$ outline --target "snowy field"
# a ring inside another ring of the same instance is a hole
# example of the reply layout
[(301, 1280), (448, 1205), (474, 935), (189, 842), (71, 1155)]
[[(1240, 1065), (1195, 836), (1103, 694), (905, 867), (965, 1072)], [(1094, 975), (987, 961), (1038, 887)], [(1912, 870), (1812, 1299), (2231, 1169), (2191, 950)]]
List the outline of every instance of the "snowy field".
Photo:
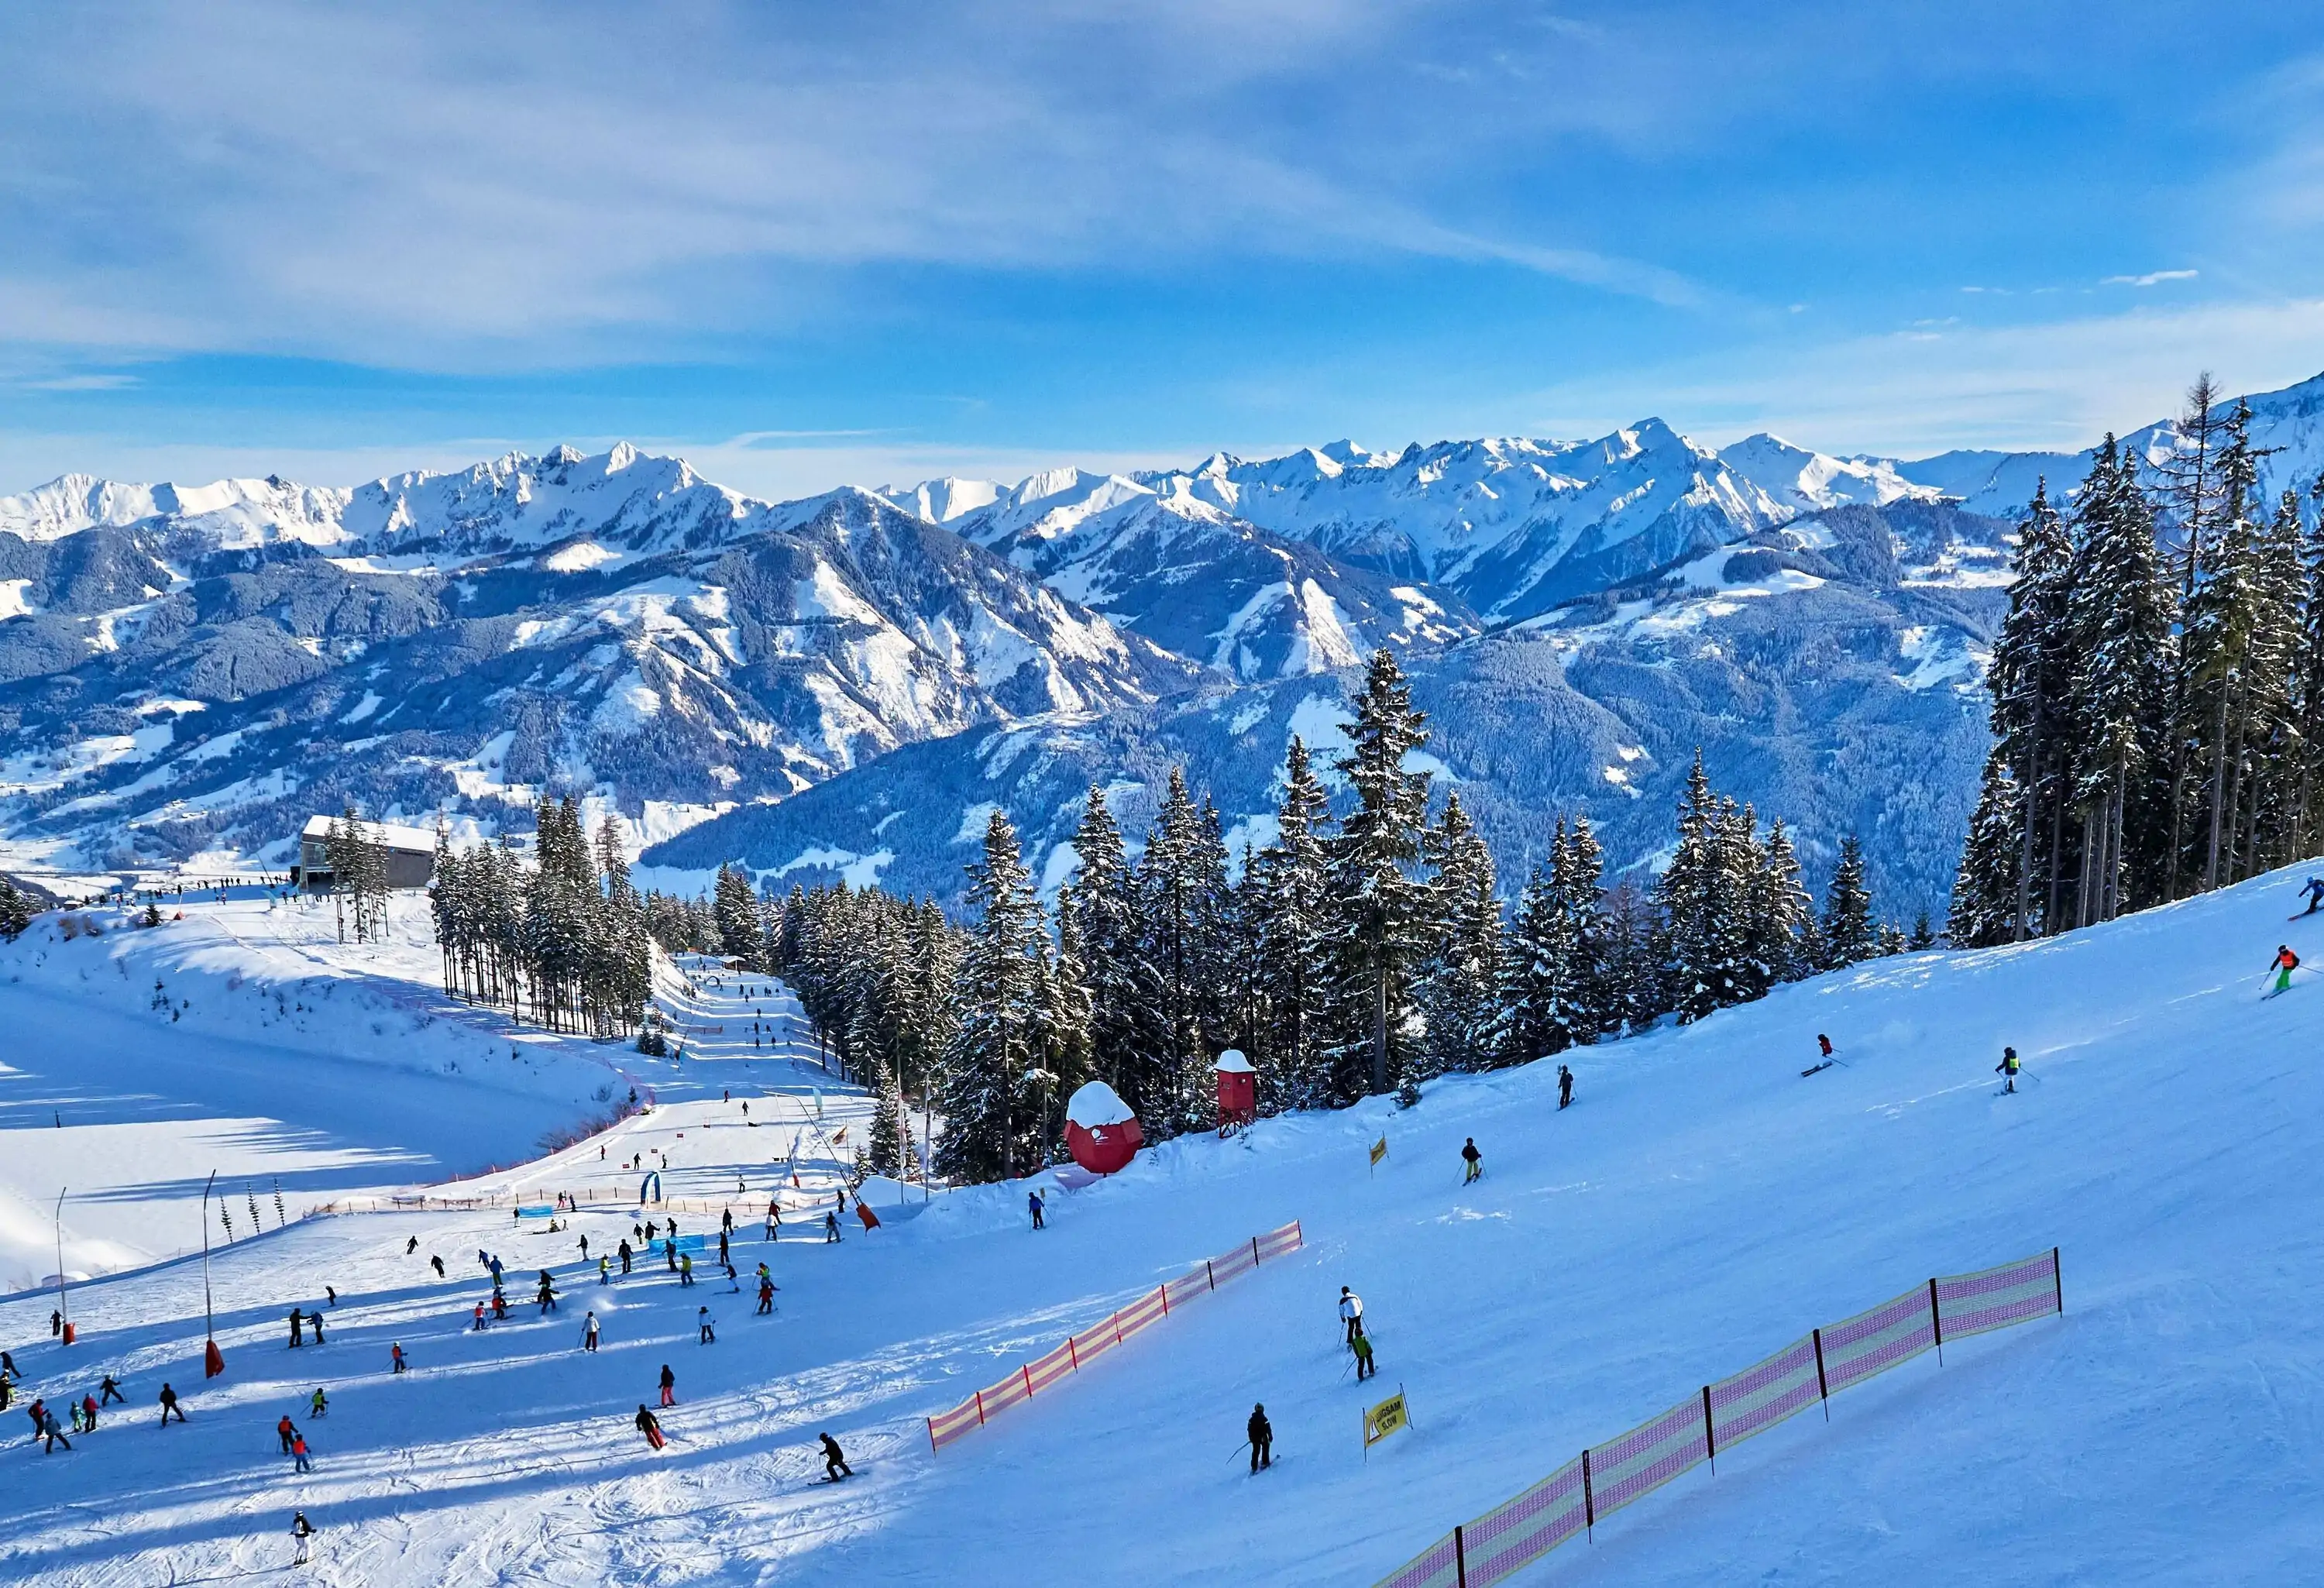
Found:
[[(0, 1302), (0, 1341), (52, 1400), (119, 1374), (126, 1414), (50, 1457), (16, 1443), (0, 1576), (59, 1584), (226, 1582), (283, 1565), (294, 1506), (321, 1528), (311, 1580), (337, 1583), (1366, 1583), (1570, 1457), (1803, 1333), (1927, 1279), (2061, 1245), (2067, 1314), (1924, 1356), (1669, 1485), (1523, 1577), (1539, 1583), (2293, 1583), (2324, 1579), (2318, 1466), (2324, 1394), (2312, 1165), (2324, 1154), (2323, 986), (2262, 1002), (2262, 969), (2280, 940), (2324, 957), (2324, 917), (2291, 926), (2292, 879), (2282, 876), (2045, 945), (1893, 959), (1794, 987), (1695, 1027), (1574, 1055), (1576, 1105), (1555, 1110), (1554, 1065), (1436, 1084), (1409, 1113), (1383, 1102), (1150, 1151), (1115, 1180), (1050, 1197), (1050, 1230), (1027, 1231), (1021, 1186), (964, 1191), (832, 1246), (797, 1213), (771, 1248), (739, 1211), (738, 1268), (767, 1260), (782, 1292), (770, 1318), (711, 1275), (689, 1289), (655, 1265), (601, 1288), (572, 1242), (619, 1240), (639, 1212), (583, 1212), (553, 1238), (499, 1210), (323, 1217), (219, 1252), (212, 1269), (227, 1375), (202, 1385), (199, 1266), (122, 1275), (74, 1290), (80, 1344), (49, 1343), (47, 1297)], [(641, 1149), (669, 1155), (673, 1196), (784, 1185), (794, 1130), (811, 1157), (793, 1202), (816, 1204), (846, 1145), (813, 1162), (816, 1073), (733, 1044), (758, 1001), (707, 988), (698, 1042), (650, 1115), (499, 1182), (584, 1190)], [(1196, 1302), (1044, 1398), (932, 1456), (921, 1419), (1190, 1262), (1296, 1216), (1307, 1249)], [(134, 1055), (226, 1036), (167, 1027), (105, 982), (120, 937), (60, 946), (4, 996), (52, 1021), (113, 1020)], [(1386, 1389), (1407, 1390), (1415, 1426), (1365, 1455), (1333, 1304), (1342, 1282), (1363, 1293)], [(266, 1115), (338, 1152), (459, 1153), (367, 1117), (309, 1121), (287, 1105)], [(548, 1048), (490, 1085), (464, 1068), (462, 1108), (556, 1111)], [(335, 1060), (392, 1091), (429, 1070), (426, 1029)], [(667, 1362), (678, 1380), (668, 1451), (652, 1454), (630, 1424)], [(481, 1247), (508, 1261), (511, 1321), (475, 1334)], [(1236, 1449), (1253, 1400), (1274, 1419), (1277, 1466), (1253, 1479)], [(333, 1284), (327, 1345), (286, 1346), (285, 1309), (321, 1306)], [(271, 1430), (289, 1412), (315, 1447), (314, 1473), (294, 1475)], [(861, 1476), (827, 1486), (812, 1445), (828, 1428)], [(333, 1186), (420, 1177), (356, 1164), (320, 1170)], [(153, 1426), (161, 1380), (186, 1395), (187, 1426)], [(2020, 1095), (1997, 1096), (2004, 1042), (2027, 1060)], [(535, 1313), (531, 1274), (555, 1267), (562, 1310)], [(1464, 1191), (1456, 1152), (1471, 1134), (1489, 1174)], [(1848, 1066), (1800, 1076), (1827, 1031)], [(105, 1090), (126, 1113), (137, 1073), (124, 1059)], [(825, 1091), (824, 1139), (861, 1099)], [(577, 1351), (585, 1307), (604, 1325), (603, 1351)], [(311, 1023), (290, 1063), (323, 1064)]]

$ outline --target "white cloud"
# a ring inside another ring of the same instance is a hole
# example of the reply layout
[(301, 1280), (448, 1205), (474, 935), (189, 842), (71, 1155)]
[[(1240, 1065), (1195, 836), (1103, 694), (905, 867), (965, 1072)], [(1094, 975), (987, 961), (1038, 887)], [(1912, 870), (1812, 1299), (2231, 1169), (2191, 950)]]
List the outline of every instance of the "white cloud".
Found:
[(2200, 272), (2193, 269), (2172, 269), (2135, 275), (2115, 275), (2103, 278), (2100, 285), (2127, 285), (2143, 288), (2150, 287), (2167, 282), (2196, 280)]

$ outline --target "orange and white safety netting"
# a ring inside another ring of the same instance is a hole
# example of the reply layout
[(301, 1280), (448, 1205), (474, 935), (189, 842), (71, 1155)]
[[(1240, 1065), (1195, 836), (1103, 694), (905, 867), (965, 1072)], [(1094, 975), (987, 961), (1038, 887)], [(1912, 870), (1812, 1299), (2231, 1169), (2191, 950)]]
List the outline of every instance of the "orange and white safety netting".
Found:
[(1376, 1588), (1490, 1588), (1633, 1500), (1812, 1405), (1954, 1339), (2061, 1312), (2061, 1285), (2055, 1250), (1975, 1273), (1932, 1279), (1860, 1314), (1814, 1331), (1738, 1374), (1710, 1385), (1624, 1435), (1584, 1452), (1519, 1495), (1439, 1539), (1379, 1583)]
[(1088, 1330), (1076, 1334), (1040, 1358), (1021, 1364), (994, 1384), (978, 1391), (954, 1408), (927, 1418), (932, 1450), (937, 1450), (986, 1424), (1001, 1412), (1052, 1388), (1060, 1380), (1116, 1348), (1199, 1295), (1206, 1294), (1231, 1279), (1302, 1247), (1301, 1224), (1296, 1220), (1190, 1269)]

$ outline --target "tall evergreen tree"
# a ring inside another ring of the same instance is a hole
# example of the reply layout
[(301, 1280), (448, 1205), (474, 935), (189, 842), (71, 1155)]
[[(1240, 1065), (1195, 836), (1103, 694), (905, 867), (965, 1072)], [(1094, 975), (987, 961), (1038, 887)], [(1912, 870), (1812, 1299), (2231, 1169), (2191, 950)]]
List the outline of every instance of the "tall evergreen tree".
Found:
[(1276, 840), (1259, 857), (1264, 914), (1259, 928), (1266, 997), (1273, 1025), (1273, 1079), (1263, 1070), (1260, 1078), (1293, 1107), (1317, 1107), (1345, 1100), (1335, 1090), (1328, 1038), (1335, 952), (1326, 831), (1331, 820), (1330, 804), (1302, 740), (1295, 734), (1286, 753)]
[(1393, 1089), (1410, 1041), (1413, 974), (1419, 946), (1417, 885), (1412, 873), (1426, 815), (1429, 773), (1406, 770), (1404, 758), (1426, 743), (1425, 717), (1411, 706), (1410, 690), (1392, 651), (1383, 647), (1373, 652), (1348, 733), (1351, 749), (1335, 763), (1353, 791), (1355, 805), (1327, 847), (1333, 906), (1338, 920), (1336, 1085), (1342, 1092), (1380, 1094)]
[(939, 1168), (954, 1183), (977, 1183), (1010, 1177), (1037, 1165), (1040, 1156), (1038, 1113), (1024, 1094), (1025, 1079), (1035, 1060), (1039, 914), (1012, 826), (997, 808), (988, 820), (981, 860), (968, 867), (967, 907), (973, 919), (959, 967), (960, 1020), (945, 1055), (938, 1081), (939, 1103), (945, 1124), (937, 1144)]
[(1821, 928), (1825, 969), (1839, 969), (1876, 956), (1880, 953), (1860, 844), (1853, 834), (1841, 837), (1839, 858), (1827, 894)]
[(1491, 854), (1454, 794), (1448, 797), (1441, 819), (1424, 837), (1424, 857), (1431, 873), (1426, 898), (1426, 948), (1421, 965), (1418, 1003), (1424, 1025), (1416, 1073), (1407, 1070), (1408, 1082), (1447, 1071), (1480, 1071), (1498, 1062), (1506, 1048), (1507, 1020), (1503, 1002), (1502, 914)]

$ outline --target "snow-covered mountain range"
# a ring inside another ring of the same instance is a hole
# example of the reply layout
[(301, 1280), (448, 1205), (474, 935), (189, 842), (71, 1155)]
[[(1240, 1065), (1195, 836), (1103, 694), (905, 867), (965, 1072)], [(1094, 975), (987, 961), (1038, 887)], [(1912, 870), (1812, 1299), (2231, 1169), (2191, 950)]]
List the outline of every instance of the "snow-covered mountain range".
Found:
[[(1917, 460), (1828, 457), (1762, 434), (1714, 451), (1650, 419), (1590, 442), (1478, 439), (1375, 453), (1347, 440), (1259, 461), (1217, 455), (1188, 468), (1108, 475), (1064, 467), (1016, 483), (950, 479), (767, 503), (704, 480), (678, 458), (567, 448), (337, 489), (271, 479), (147, 486), (70, 475), (0, 503), (0, 858), (71, 872), (284, 853), (302, 817), (351, 799), (376, 814), (485, 832), (515, 822), (540, 787), (576, 789), (616, 815), (673, 883), (730, 858), (800, 881), (836, 872), (952, 895), (971, 818), (1007, 806), (1053, 883), (1070, 871), (1066, 814), (1089, 780), (1114, 786), (1131, 829), (1167, 762), (1176, 759), (1258, 842), (1286, 736), (1330, 743), (1351, 665), (1381, 643), (1403, 651), (1440, 735), (1435, 752), (1511, 867), (1528, 863), (1555, 812), (1590, 809), (1618, 864), (1648, 863), (1666, 839), (1667, 794), (1698, 744), (1724, 788), (1793, 821), (1812, 863), (1856, 830), (1894, 913), (1940, 907), (1983, 743), (1980, 678), (2006, 577), (2008, 523), (2041, 476), (2070, 491), (2088, 455), (1958, 453)], [(2271, 484), (2305, 484), (2324, 463), (2324, 378), (2251, 399)], [(2167, 423), (2129, 434), (2152, 457), (2169, 448)]]

